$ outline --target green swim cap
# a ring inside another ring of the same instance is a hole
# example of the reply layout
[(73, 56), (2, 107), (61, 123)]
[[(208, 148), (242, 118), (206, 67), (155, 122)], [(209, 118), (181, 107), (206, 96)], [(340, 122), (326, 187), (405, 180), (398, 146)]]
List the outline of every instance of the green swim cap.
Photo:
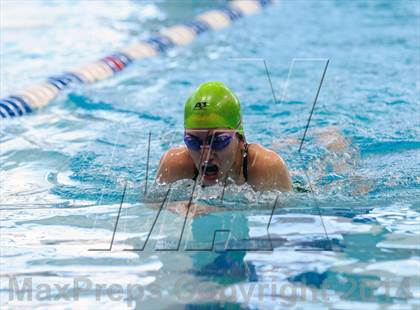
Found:
[(185, 104), (184, 115), (184, 127), (187, 129), (208, 128), (222, 128), (237, 129), (237, 132), (244, 137), (244, 132), (242, 123), (242, 119), (240, 107), (240, 102), (230, 89), (220, 82), (208, 82), (200, 85), (188, 99)]

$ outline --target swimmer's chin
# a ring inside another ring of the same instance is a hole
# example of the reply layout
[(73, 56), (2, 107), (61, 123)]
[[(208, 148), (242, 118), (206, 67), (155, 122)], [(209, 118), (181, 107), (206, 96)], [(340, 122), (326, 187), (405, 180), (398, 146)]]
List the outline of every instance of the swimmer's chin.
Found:
[(219, 174), (218, 174), (214, 176), (208, 176), (204, 175), (202, 178), (202, 182), (201, 182), (203, 186), (211, 186), (215, 185), (219, 183)]
[(201, 186), (206, 187), (214, 186), (215, 185), (219, 183), (216, 181), (204, 181), (204, 180), (201, 182)]

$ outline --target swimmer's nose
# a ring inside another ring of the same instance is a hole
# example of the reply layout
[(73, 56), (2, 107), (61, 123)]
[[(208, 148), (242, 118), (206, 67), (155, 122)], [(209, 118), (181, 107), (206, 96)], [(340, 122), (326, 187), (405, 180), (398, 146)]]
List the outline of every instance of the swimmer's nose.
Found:
[(205, 145), (207, 146), (204, 146), (202, 152), (203, 152), (202, 157), (203, 155), (202, 159), (203, 157), (203, 162), (209, 159), (210, 159), (211, 153), (214, 151), (212, 150), (211, 150), (209, 145)]

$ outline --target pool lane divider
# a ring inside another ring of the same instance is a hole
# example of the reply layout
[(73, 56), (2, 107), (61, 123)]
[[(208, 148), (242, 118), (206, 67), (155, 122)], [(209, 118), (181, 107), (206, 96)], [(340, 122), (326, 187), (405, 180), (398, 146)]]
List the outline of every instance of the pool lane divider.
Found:
[(151, 37), (126, 48), (124, 48), (95, 62), (89, 63), (72, 71), (57, 75), (48, 77), (45, 82), (28, 88), (16, 94), (0, 99), (0, 118), (11, 118), (21, 116), (32, 112), (47, 105), (62, 91), (72, 85), (79, 84), (86, 84), (103, 80), (123, 70), (134, 61), (140, 59), (148, 57), (152, 57), (165, 52), (172, 47), (181, 46), (188, 44), (194, 40), (198, 35), (210, 30), (217, 30), (226, 27), (239, 18), (257, 13), (265, 6), (274, 0), (233, 0), (227, 7), (220, 9), (216, 9), (205, 12), (197, 16), (194, 20), (167, 28), (163, 29), (157, 34)]

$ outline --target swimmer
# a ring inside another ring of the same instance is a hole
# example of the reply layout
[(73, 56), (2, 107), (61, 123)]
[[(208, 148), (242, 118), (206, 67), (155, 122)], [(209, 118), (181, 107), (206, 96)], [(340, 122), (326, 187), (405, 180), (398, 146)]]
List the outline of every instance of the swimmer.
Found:
[(246, 142), (242, 121), (240, 102), (230, 89), (220, 82), (208, 82), (199, 86), (189, 98), (185, 104), (184, 113), (184, 140), (185, 146), (173, 147), (162, 156), (157, 173), (157, 183), (171, 183), (183, 179), (191, 179), (196, 180), (203, 186), (209, 186), (219, 183), (223, 184), (229, 177), (236, 185), (248, 184), (258, 191), (274, 190), (287, 191), (292, 190), (292, 184), (290, 174), (283, 158), (273, 151), (265, 148), (259, 144), (255, 143), (250, 144)]

